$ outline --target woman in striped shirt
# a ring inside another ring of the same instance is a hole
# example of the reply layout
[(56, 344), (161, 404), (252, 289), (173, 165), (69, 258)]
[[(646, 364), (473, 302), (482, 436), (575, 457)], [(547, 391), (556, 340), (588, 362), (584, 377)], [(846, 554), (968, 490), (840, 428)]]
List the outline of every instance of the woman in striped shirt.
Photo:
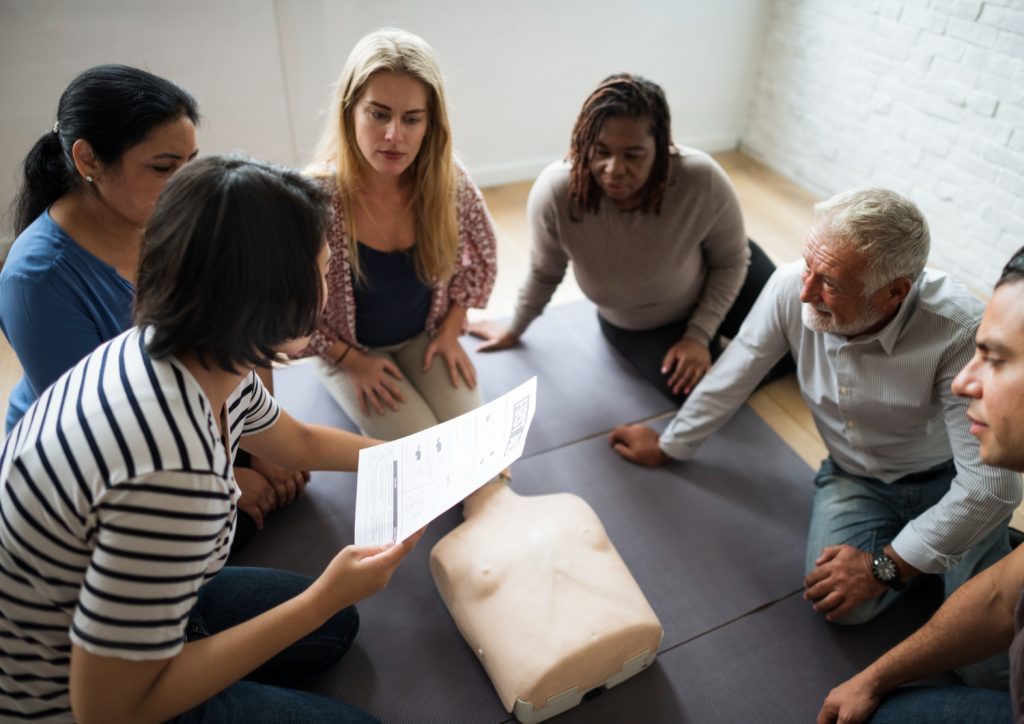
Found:
[(279, 721), (285, 715), (305, 721), (366, 721), (365, 713), (331, 699), (271, 685), (278, 673), (330, 665), (349, 647), (359, 622), (352, 604), (383, 587), (412, 543), (389, 548), (346, 547), (316, 580), (272, 569), (222, 568), (234, 531), (238, 493), (231, 462), (242, 435), (254, 453), (295, 469), (354, 470), (359, 450), (373, 441), (345, 432), (298, 422), (278, 407), (254, 373), (279, 353), (303, 347), (323, 308), (328, 250), (323, 240), (330, 214), (321, 190), (295, 173), (239, 158), (214, 157), (191, 163), (169, 182), (146, 230), (138, 275), (135, 327), (100, 346), (45, 390), (9, 435), (0, 454), (0, 718), (64, 721)]

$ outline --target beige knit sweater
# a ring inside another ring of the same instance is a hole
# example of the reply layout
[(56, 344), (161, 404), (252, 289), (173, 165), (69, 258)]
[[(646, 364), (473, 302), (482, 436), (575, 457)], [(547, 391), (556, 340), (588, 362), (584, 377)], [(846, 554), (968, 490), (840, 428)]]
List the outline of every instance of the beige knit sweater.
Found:
[(706, 153), (682, 147), (670, 159), (669, 181), (659, 214), (620, 210), (604, 198), (597, 213), (585, 213), (582, 222), (572, 222), (568, 215), (569, 163), (556, 161), (541, 172), (530, 193), (528, 203), (531, 244), (530, 275), (521, 289), (512, 331), (521, 334), (542, 311), (563, 278), (570, 260), (581, 291), (598, 306), (600, 314), (613, 325), (632, 330), (650, 329), (674, 321), (690, 319), (685, 336), (706, 345), (731, 306), (745, 278), (750, 256), (737, 197), (724, 171)]

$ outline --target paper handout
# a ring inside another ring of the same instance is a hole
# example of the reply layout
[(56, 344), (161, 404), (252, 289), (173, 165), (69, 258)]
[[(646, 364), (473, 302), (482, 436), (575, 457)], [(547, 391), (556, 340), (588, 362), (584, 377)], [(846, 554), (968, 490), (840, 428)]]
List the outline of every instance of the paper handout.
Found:
[(355, 545), (377, 545), (402, 541), (490, 480), (522, 455), (528, 430), (536, 410), (536, 376), (510, 392), (466, 414), (401, 439), (361, 450), (358, 465), (355, 528)]

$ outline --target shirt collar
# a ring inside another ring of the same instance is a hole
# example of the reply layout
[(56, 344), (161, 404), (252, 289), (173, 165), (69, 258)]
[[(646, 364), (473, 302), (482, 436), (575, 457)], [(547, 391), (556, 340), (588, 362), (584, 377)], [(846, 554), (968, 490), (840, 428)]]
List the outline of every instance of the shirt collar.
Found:
[(916, 305), (924, 275), (923, 272), (915, 282), (907, 296), (901, 303), (896, 315), (880, 330), (872, 334), (845, 341), (852, 344), (866, 344), (877, 340), (887, 355), (891, 356), (900, 337), (908, 322)]

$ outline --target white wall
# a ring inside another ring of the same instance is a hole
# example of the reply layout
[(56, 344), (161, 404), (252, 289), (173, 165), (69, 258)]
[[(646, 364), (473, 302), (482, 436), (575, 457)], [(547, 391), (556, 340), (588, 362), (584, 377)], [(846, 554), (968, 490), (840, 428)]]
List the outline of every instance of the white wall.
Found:
[(347, 0), (0, 0), (0, 204), (6, 209), (18, 183), (20, 163), (31, 144), (52, 125), (59, 94), (76, 72), (104, 61), (138, 65), (176, 81), (198, 97), (205, 120), (198, 135), (202, 154), (239, 149), (282, 163), (303, 164), (320, 131), (319, 113), (354, 41), (381, 25), (397, 25), (424, 36), (437, 51), (446, 79), (457, 148), (480, 185), (532, 178), (543, 165), (565, 153), (573, 119), (587, 93), (606, 75), (626, 69), (645, 74), (665, 87), (674, 116), (676, 141), (714, 151), (736, 147), (770, 0), (645, 0), (616, 4), (579, 0), (503, 2), (495, 0), (395, 0), (371, 3)]
[[(573, 121), (584, 98), (603, 77), (626, 69), (646, 75), (665, 87), (674, 116), (674, 131), (680, 142), (718, 151), (737, 146), (768, 0), (731, 0), (720, 2), (643, 0), (629, 4), (539, 0), (515, 2), (450, 0), (361, 3), (306, 0), (280, 0), (279, 13), (282, 22), (289, 93), (293, 108), (304, 110), (293, 119), (298, 152), (308, 152), (320, 130), (310, 110), (322, 106), (326, 88), (334, 81), (355, 41), (370, 29), (396, 24), (422, 36), (435, 48), (445, 74), (457, 149), (482, 185), (532, 178), (546, 163), (565, 154)], [(292, 49), (301, 44), (302, 58)]]
[(1024, 244), (1024, 1), (1015, 0), (775, 0), (743, 138), (743, 147), (783, 174), (825, 196), (860, 184), (892, 187), (918, 202), (932, 229), (932, 263), (956, 274), (977, 291), (987, 294), (1010, 254)]
[[(286, 107), (274, 8), (272, 0), (177, 0), (172, 3), (147, 0), (102, 0), (76, 1), (46, 0), (0, 0), (0, 209), (6, 210), (20, 181), (21, 162), (32, 144), (53, 126), (58, 99), (66, 84), (80, 71), (103, 62), (119, 62), (139, 66), (177, 81), (200, 99), (204, 121), (198, 138), (202, 152), (248, 149), (283, 163), (291, 159), (290, 126)], [(10, 237), (5, 223), (0, 238)]]

